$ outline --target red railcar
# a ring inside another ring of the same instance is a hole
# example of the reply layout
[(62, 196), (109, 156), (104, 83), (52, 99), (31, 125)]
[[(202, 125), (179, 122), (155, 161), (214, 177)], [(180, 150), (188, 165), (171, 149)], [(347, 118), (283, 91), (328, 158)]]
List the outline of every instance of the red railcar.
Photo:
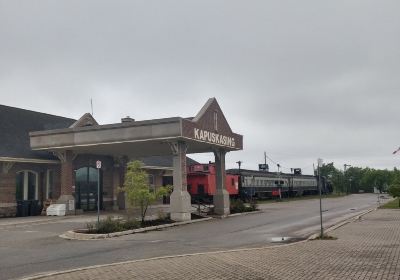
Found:
[[(215, 164), (211, 163), (207, 164), (197, 164), (188, 166), (187, 179), (188, 191), (192, 196), (197, 197), (211, 198), (215, 194), (216, 190), (216, 181)], [(239, 175), (230, 175), (226, 174), (225, 185), (226, 189), (231, 196), (237, 196), (239, 192)]]

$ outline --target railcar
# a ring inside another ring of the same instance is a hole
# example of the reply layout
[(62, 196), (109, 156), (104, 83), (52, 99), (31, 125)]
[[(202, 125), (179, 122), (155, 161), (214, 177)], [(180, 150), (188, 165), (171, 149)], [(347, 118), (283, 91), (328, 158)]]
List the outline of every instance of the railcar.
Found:
[[(212, 201), (212, 197), (216, 191), (216, 177), (215, 164), (210, 163), (208, 164), (196, 164), (188, 166), (187, 175), (187, 187), (188, 191), (191, 195), (193, 200), (201, 200), (207, 202)], [(239, 176), (232, 174), (227, 174), (225, 180), (225, 187), (229, 194), (229, 195), (233, 197), (238, 196), (239, 192)]]
[[(242, 197), (253, 197), (262, 199), (282, 196), (283, 197), (301, 196), (311, 194), (317, 194), (319, 191), (317, 177), (310, 175), (280, 173), (261, 171), (238, 169), (227, 170), (227, 174), (232, 174), (239, 175), (240, 178), (239, 183), (239, 192)], [(325, 184), (323, 184), (322, 192), (326, 192)]]
[[(226, 174), (225, 187), (231, 197), (252, 198), (264, 199), (278, 197), (288, 197), (317, 194), (319, 193), (318, 182), (317, 177), (312, 175), (293, 174), (251, 170), (239, 169), (227, 169)], [(199, 199), (207, 201), (211, 201), (216, 190), (215, 169), (215, 165), (211, 163), (209, 164), (196, 164), (188, 167), (187, 178), (188, 190), (193, 199)], [(333, 190), (325, 178), (321, 178), (321, 187), (322, 193), (328, 193)]]

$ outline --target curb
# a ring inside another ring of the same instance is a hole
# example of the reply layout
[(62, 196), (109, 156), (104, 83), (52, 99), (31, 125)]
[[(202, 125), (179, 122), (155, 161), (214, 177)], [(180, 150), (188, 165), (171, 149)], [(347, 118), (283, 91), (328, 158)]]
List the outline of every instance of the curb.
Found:
[(216, 219), (224, 219), (232, 217), (247, 215), (255, 214), (259, 213), (263, 213), (265, 211), (261, 210), (255, 210), (257, 211), (244, 212), (231, 214), (221, 215), (223, 216), (219, 215), (213, 215), (212, 217)]
[[(324, 233), (327, 233), (337, 229), (351, 222), (353, 222), (360, 219), (363, 216), (373, 211), (375, 211), (379, 208), (372, 208), (365, 211), (355, 215), (343, 221), (328, 228), (324, 230)], [(307, 240), (313, 240), (317, 239), (320, 235), (320, 233), (316, 233), (314, 234), (307, 238)]]
[(247, 212), (238, 213), (230, 214), (225, 217), (233, 217), (247, 215), (255, 214), (259, 213), (263, 213), (263, 211), (261, 210), (257, 210), (253, 211)]
[(213, 219), (211, 216), (206, 218), (198, 219), (194, 220), (179, 222), (174, 223), (148, 227), (125, 231), (105, 234), (93, 234), (77, 233), (72, 230), (58, 236), (69, 240), (99, 240), (103, 239), (117, 237), (137, 233), (141, 233), (151, 231), (172, 227), (183, 225), (196, 223), (206, 221)]

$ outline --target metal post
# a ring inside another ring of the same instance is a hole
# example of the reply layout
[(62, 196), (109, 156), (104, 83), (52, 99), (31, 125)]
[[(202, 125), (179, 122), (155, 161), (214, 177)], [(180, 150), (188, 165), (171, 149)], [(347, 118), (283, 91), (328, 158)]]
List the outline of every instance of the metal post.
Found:
[(282, 199), (282, 193), (281, 195), (282, 191), (281, 177), (280, 170), (280, 164), (277, 164), (278, 172), (278, 179), (279, 195), (281, 201)]
[(97, 205), (97, 229), (99, 229), (100, 213), (100, 170), (98, 167), (97, 171), (98, 169), (98, 183), (97, 190), (98, 194)]
[(346, 169), (347, 167), (351, 167), (352, 166), (348, 164), (344, 164), (344, 171), (343, 176), (344, 174), (343, 179), (344, 177), (344, 183), (346, 187), (346, 195), (347, 195), (349, 194), (348, 189), (348, 184), (346, 184), (346, 179), (345, 177), (346, 173)]
[(318, 181), (319, 191), (320, 213), (320, 220), (321, 234), (320, 232), (321, 238), (323, 238), (323, 229), (322, 212), (322, 193), (321, 189), (320, 174), (320, 164), (322, 160), (318, 160)]

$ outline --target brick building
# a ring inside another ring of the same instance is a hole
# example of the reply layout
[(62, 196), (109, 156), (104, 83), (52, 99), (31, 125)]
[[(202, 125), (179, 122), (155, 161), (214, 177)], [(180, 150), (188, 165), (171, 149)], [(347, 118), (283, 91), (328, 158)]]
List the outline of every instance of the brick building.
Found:
[[(186, 157), (186, 153), (214, 152), (218, 171), (217, 176), (217, 185), (223, 186), (225, 167), (224, 163), (226, 152), (242, 149), (242, 136), (232, 132), (216, 100), (212, 97), (194, 118), (183, 118), (179, 117), (144, 121), (136, 121), (130, 118), (123, 118), (120, 123), (100, 126), (93, 117), (87, 113), (77, 120), (0, 105), (0, 216), (15, 216), (22, 203), (30, 203), (31, 215), (39, 211), (44, 202), (50, 200), (54, 202), (67, 204), (67, 210), (77, 209), (85, 211), (96, 210), (97, 204), (97, 184), (100, 179), (100, 204), (102, 209), (123, 209), (125, 199), (118, 189), (123, 183), (126, 164), (129, 160), (138, 159), (142, 161), (149, 175), (150, 184), (156, 186), (174, 183), (174, 190), (171, 196), (171, 215), (177, 220), (189, 220), (190, 197), (186, 188), (186, 166), (193, 161)], [(216, 209), (223, 214), (229, 211), (229, 199), (222, 186), (215, 196)], [(102, 163), (99, 177), (95, 165), (99, 159)]]

